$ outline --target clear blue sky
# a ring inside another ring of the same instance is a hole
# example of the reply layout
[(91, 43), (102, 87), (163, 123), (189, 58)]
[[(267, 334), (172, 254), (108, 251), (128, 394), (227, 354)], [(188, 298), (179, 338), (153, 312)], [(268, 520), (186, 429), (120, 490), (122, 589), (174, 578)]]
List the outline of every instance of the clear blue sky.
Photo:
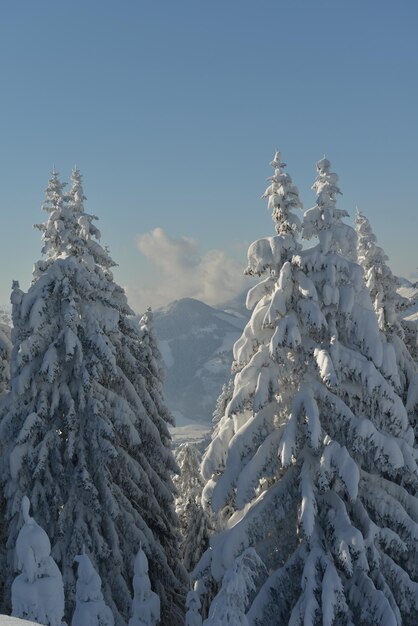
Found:
[(310, 187), (315, 176), (314, 162), (326, 152), (339, 176), (343, 195), (339, 204), (353, 213), (356, 203), (368, 216), (397, 273), (408, 275), (417, 267), (418, 71), (418, 3), (414, 0), (339, 0), (207, 0), (53, 0), (5, 0), (0, 7), (0, 56), (1, 78), (0, 119), (1, 190), (0, 302), (7, 301), (12, 278), (18, 278), (27, 289), (33, 262), (40, 257), (39, 231), (32, 231), (31, 225), (43, 219), (40, 205), (52, 165), (66, 178), (75, 162), (84, 175), (88, 210), (99, 216), (103, 239), (120, 265), (116, 273), (120, 283), (132, 286), (149, 279), (150, 266), (136, 246), (137, 237), (161, 226), (171, 238), (190, 237), (196, 239), (203, 254), (216, 247), (245, 264), (244, 246), (256, 238), (274, 233), (262, 195), (273, 150), (280, 147), (289, 172), (300, 189), (306, 209), (315, 203)]

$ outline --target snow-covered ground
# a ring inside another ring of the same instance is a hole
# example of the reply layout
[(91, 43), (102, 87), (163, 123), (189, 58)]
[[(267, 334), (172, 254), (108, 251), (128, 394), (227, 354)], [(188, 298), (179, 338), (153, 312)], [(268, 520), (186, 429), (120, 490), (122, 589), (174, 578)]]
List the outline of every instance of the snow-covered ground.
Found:
[(0, 626), (39, 626), (39, 624), (34, 623), (36, 622), (31, 622), (11, 617), (10, 616), (0, 615)]
[(183, 443), (188, 442), (199, 444), (209, 435), (211, 429), (211, 425), (203, 424), (195, 422), (192, 422), (177, 412), (173, 412), (176, 419), (176, 427), (170, 427), (170, 430), (173, 442), (173, 447), (176, 447)]
[(168, 426), (172, 437), (173, 447), (175, 448), (181, 444), (187, 442), (198, 444), (202, 442), (209, 434), (211, 429), (211, 424), (204, 424), (195, 422), (186, 417), (178, 411), (172, 411), (173, 415), (175, 419), (176, 427)]
[(200, 443), (208, 436), (210, 432), (210, 428), (206, 426), (201, 424), (194, 423), (183, 426), (171, 429), (170, 428), (174, 447), (186, 442), (196, 443)]

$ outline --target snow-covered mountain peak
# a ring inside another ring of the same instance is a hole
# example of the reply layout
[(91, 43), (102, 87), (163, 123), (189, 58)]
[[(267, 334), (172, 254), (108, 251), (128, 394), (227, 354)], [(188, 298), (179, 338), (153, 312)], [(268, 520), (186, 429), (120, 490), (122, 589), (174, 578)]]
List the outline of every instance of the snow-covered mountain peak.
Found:
[(240, 335), (247, 321), (241, 310), (235, 311), (231, 309), (227, 311), (213, 307), (193, 298), (183, 298), (155, 311), (154, 320), (160, 348), (167, 368), (167, 375), (165, 389), (167, 404), (180, 423), (195, 421), (209, 423), (219, 394), (223, 385), (229, 378), (232, 361), (232, 347)]

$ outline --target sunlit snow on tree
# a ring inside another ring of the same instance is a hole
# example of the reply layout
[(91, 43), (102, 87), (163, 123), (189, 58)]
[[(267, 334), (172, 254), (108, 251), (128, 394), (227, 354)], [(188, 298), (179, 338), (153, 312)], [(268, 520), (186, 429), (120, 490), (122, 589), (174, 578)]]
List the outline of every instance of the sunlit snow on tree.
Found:
[(198, 592), (194, 588), (189, 590), (186, 599), (186, 617), (185, 626), (202, 626), (202, 618), (200, 614), (201, 606), (202, 608), (200, 597)]
[(46, 533), (29, 514), (30, 504), (29, 499), (24, 496), (21, 505), (24, 524), (19, 532), (16, 542), (16, 553), (17, 569), (22, 572), (13, 581), (11, 592), (12, 596), (12, 615), (24, 619), (32, 620), (47, 626), (61, 626), (62, 619), (64, 614), (64, 594), (62, 577), (58, 567), (51, 555), (51, 547), (49, 539)]
[(160, 600), (157, 594), (152, 590), (148, 572), (148, 560), (141, 546), (135, 559), (133, 585), (134, 595), (132, 606), (132, 616), (129, 621), (128, 626), (154, 626), (160, 621)]
[(253, 548), (247, 548), (240, 556), (236, 558), (233, 564), (226, 572), (223, 578), (221, 589), (213, 600), (210, 609), (208, 618), (204, 622), (204, 626), (250, 626), (250, 623), (245, 614), (250, 595), (256, 588), (254, 580), (264, 567), (263, 563)]
[[(356, 256), (356, 232), (343, 222), (346, 212), (337, 208), (338, 178), (325, 157), (317, 163), (318, 175), (313, 187), (318, 201), (300, 223), (293, 212), (302, 205), (278, 155), (273, 159), (274, 177), (266, 192), (278, 235), (259, 240), (250, 246), (248, 273), (265, 277), (248, 294), (247, 305), (254, 312), (240, 340), (234, 345), (234, 393), (202, 463), (203, 474), (209, 487), (203, 491), (222, 523), (193, 575), (221, 583), (237, 557), (249, 546), (255, 547), (270, 572), (246, 608), (249, 623), (342, 626), (417, 625), (417, 574), (418, 507), (416, 497), (418, 478), (413, 432), (397, 385), (382, 370), (386, 339), (381, 334), (361, 268), (353, 260)], [(301, 228), (305, 239), (317, 238), (320, 243), (303, 250), (297, 238)]]
[(385, 376), (391, 379), (398, 390), (407, 408), (411, 423), (416, 429), (418, 425), (418, 365), (405, 341), (405, 335), (400, 316), (402, 309), (406, 307), (407, 300), (398, 295), (399, 281), (393, 274), (388, 264), (388, 258), (379, 246), (368, 219), (357, 210), (356, 221), (358, 261), (364, 271), (366, 283), (374, 306), (380, 328), (387, 341), (383, 344), (384, 354), (382, 362), (382, 371)]
[(76, 599), (76, 605), (70, 626), (114, 626), (114, 620), (113, 615), (109, 607), (105, 604), (101, 588), (101, 580), (87, 554), (84, 553), (75, 557), (75, 561), (78, 565), (77, 570)]

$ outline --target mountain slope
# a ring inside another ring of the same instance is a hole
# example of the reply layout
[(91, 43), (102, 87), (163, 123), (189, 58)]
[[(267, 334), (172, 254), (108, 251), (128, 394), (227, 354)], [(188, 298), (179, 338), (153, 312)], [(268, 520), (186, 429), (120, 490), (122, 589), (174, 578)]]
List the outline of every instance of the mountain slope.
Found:
[(408, 322), (418, 322), (418, 283), (412, 283), (404, 279), (403, 280), (403, 285), (398, 289), (398, 293), (409, 301), (410, 304), (406, 306), (402, 314), (403, 319)]
[(240, 336), (247, 320), (241, 312), (226, 311), (212, 307), (192, 298), (183, 298), (155, 311), (154, 316), (155, 328), (161, 350), (167, 369), (165, 388), (165, 395), (168, 406), (176, 417), (178, 426), (194, 421), (205, 423), (209, 423), (219, 394), (223, 384), (229, 380), (233, 345)]

